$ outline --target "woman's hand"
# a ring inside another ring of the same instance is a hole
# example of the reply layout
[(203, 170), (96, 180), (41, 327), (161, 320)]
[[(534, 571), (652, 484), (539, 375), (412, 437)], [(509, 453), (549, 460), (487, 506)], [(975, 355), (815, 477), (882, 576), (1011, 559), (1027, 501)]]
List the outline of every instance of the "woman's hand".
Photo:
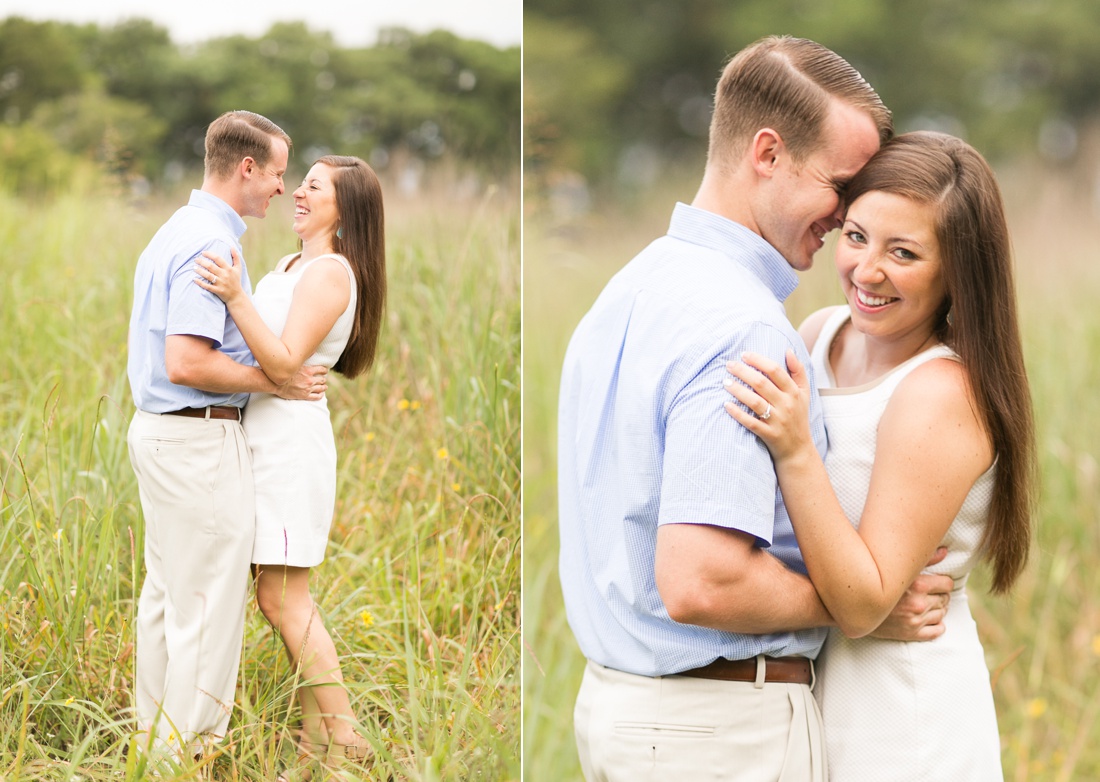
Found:
[(240, 281), (242, 268), (240, 255), (235, 248), (231, 248), (232, 262), (227, 262), (219, 256), (206, 250), (196, 260), (196, 274), (195, 283), (204, 289), (213, 293), (228, 305), (245, 294)]
[(805, 369), (792, 350), (788, 350), (786, 357), (788, 371), (772, 360), (760, 354), (742, 353), (742, 362), (728, 362), (727, 369), (733, 377), (723, 383), (730, 394), (751, 412), (747, 412), (733, 401), (726, 402), (725, 408), (732, 417), (761, 439), (777, 462), (809, 449), (815, 449), (809, 423), (810, 384)]

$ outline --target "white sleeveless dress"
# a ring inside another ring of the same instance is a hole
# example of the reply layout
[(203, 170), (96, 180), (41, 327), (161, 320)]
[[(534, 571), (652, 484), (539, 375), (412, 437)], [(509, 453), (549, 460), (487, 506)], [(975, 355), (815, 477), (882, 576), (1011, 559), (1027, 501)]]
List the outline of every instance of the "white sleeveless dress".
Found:
[[(930, 642), (896, 642), (870, 638), (850, 639), (834, 628), (830, 633), (818, 662), (815, 692), (824, 718), (829, 777), (834, 782), (982, 782), (1003, 780), (998, 732), (988, 669), (968, 603), (965, 586), (968, 574), (981, 557), (980, 545), (993, 488), (995, 470), (991, 467), (973, 486), (943, 540), (949, 555), (927, 572), (944, 573), (956, 579), (942, 637)], [(811, 356), (822, 399), (829, 444), (825, 463), (836, 497), (853, 525), (858, 527), (869, 487), (879, 421), (895, 388), (915, 368), (938, 357), (958, 358), (948, 346), (939, 345), (919, 354), (870, 384), (837, 389), (827, 357), (834, 338), (850, 317), (849, 308), (842, 308), (827, 320)]]
[[(252, 394), (242, 421), (252, 454), (256, 501), (256, 534), (251, 561), (256, 564), (312, 567), (323, 561), (335, 505), (336, 451), (327, 401), (289, 401), (270, 394)], [(352, 285), (349, 304), (306, 364), (332, 367), (342, 354), (350, 335), (356, 304), (356, 287), (351, 269), (345, 257), (335, 254), (322, 256), (285, 270), (297, 253), (281, 258), (274, 271), (260, 279), (253, 297), (258, 314), (274, 333), (281, 336), (289, 312), (294, 289), (309, 266), (321, 258), (336, 258), (346, 268)]]

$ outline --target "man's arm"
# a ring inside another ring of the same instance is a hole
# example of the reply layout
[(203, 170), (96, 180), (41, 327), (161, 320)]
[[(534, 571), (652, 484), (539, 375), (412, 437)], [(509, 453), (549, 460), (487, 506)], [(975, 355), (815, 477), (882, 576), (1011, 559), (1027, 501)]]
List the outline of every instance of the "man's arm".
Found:
[(779, 560), (754, 544), (754, 539), (745, 533), (709, 525), (668, 523), (658, 529), (655, 564), (657, 589), (673, 621), (731, 632), (754, 634), (791, 631), (835, 624), (807, 577), (789, 569)]
[(165, 361), (169, 382), (213, 393), (272, 393), (288, 399), (315, 400), (323, 397), (326, 389), (327, 368), (320, 366), (302, 367), (294, 377), (284, 385), (278, 386), (267, 377), (261, 369), (240, 364), (214, 348), (211, 340), (193, 335), (171, 335), (166, 338)]
[[(782, 562), (754, 544), (751, 535), (714, 526), (690, 524), (665, 524), (658, 529), (655, 566), (657, 588), (672, 620), (725, 631), (752, 634), (802, 630), (811, 627), (836, 625), (807, 577), (788, 569)], [(903, 595), (888, 617), (871, 635), (878, 638), (902, 641), (928, 641), (942, 636), (953, 580), (946, 575), (920, 574)], [(947, 549), (940, 549), (927, 565), (932, 566), (946, 557)]]

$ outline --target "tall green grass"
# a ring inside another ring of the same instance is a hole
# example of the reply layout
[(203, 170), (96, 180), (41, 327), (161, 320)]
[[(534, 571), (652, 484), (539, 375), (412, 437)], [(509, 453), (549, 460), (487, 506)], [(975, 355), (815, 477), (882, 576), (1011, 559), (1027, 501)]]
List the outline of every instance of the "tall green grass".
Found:
[[(329, 393), (339, 457), (336, 513), (327, 560), (313, 572), (313, 592), (338, 648), (351, 699), (379, 759), (370, 779), (517, 779), (520, 773), (519, 578), (520, 567), (519, 213), (515, 182), (473, 198), (457, 198), (450, 188), (409, 199), (389, 194), (386, 206), (390, 300), (375, 367), (365, 378), (332, 380)], [(33, 200), (0, 194), (0, 486), (0, 780), (138, 780), (146, 777), (140, 758), (129, 747), (136, 595), (143, 575), (141, 516), (124, 437), (133, 409), (124, 369), (134, 263), (148, 239), (187, 195), (138, 204), (91, 192)], [(219, 780), (270, 780), (292, 750), (280, 731), (295, 719), (292, 676), (279, 639), (250, 605), (237, 702), (227, 741), (208, 769), (185, 765), (171, 773), (187, 779), (209, 770)], [(254, 281), (294, 246), (289, 195), (277, 200), (265, 221), (251, 220), (243, 243)]]
[[(991, 598), (984, 571), (971, 580), (970, 594), (994, 684), (1006, 779), (1018, 782), (1100, 779), (1100, 465), (1100, 316), (1094, 303), (1100, 299), (1100, 253), (1096, 240), (1097, 214), (1088, 184), (1022, 169), (1002, 172), (1018, 267), (1018, 297), (1037, 422), (1043, 493), (1037, 516), (1036, 542), (1028, 569), (1008, 598)], [(524, 769), (527, 782), (581, 779), (572, 732), (572, 709), (584, 664), (565, 619), (557, 573), (556, 402), (560, 366), (570, 334), (607, 279), (653, 238), (665, 233), (674, 200), (691, 200), (696, 182), (692, 179), (637, 198), (630, 207), (613, 208), (565, 227), (534, 218), (525, 223), (524, 284), (524, 540)], [(788, 303), (788, 312), (795, 324), (817, 307), (842, 302), (828, 246)]]

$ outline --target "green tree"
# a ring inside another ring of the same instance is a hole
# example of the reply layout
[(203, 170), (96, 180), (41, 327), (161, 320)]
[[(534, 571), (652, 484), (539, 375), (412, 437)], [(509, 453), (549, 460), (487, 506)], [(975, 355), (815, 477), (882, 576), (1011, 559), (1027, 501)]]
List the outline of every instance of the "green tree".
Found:
[[(936, 128), (962, 135), (993, 159), (1037, 153), (1072, 156), (1072, 135), (1100, 114), (1100, 5), (1076, 0), (808, 0), (684, 0), (675, 4), (653, 0), (624, 0), (618, 3), (590, 3), (579, 0), (527, 0), (525, 7), (526, 84), (547, 115), (526, 132), (543, 159), (561, 168), (577, 167), (592, 178), (613, 175), (624, 150), (643, 143), (666, 159), (686, 155), (701, 160), (712, 91), (722, 64), (743, 46), (767, 34), (787, 34), (814, 39), (839, 52), (868, 78), (894, 112), (897, 129)], [(553, 35), (540, 33), (547, 25), (588, 36), (585, 49), (614, 62), (625, 86), (615, 94), (588, 101), (581, 91), (574, 106), (546, 101), (539, 96), (572, 89), (577, 82), (569, 42), (560, 47)], [(557, 125), (562, 132), (548, 141), (536, 132)], [(605, 154), (577, 157), (576, 148), (602, 149)], [(571, 118), (589, 113), (583, 125)]]
[(34, 22), (18, 17), (0, 20), (0, 119), (9, 124), (16, 124), (26, 119), (37, 104), (80, 90), (85, 82), (76, 49), (72, 44), (72, 27), (53, 22)]
[(111, 174), (146, 174), (146, 163), (153, 155), (166, 130), (166, 122), (151, 115), (150, 108), (140, 103), (108, 95), (99, 90), (87, 90), (38, 105), (26, 127), (37, 130), (42, 136), (52, 137), (59, 147), (69, 152), (101, 164)]
[(591, 173), (606, 173), (622, 133), (615, 123), (619, 113), (615, 109), (623, 100), (630, 86), (631, 64), (602, 45), (596, 33), (576, 24), (547, 18), (535, 13), (525, 13), (524, 26), (524, 94), (526, 175), (541, 176), (545, 169), (562, 168)]
[[(246, 108), (268, 116), (291, 134), (295, 144), (294, 164), (303, 166), (326, 151), (355, 154), (383, 165), (396, 156), (417, 158), (428, 163), (446, 159), (504, 172), (517, 166), (520, 146), (520, 48), (502, 49), (439, 31), (422, 35), (399, 29), (386, 31), (375, 46), (350, 50), (338, 46), (330, 33), (314, 31), (301, 22), (275, 24), (261, 37), (229, 36), (182, 48), (174, 45), (165, 29), (139, 18), (106, 28), (11, 18), (0, 22), (0, 120), (13, 128), (29, 128), (52, 139), (56, 147), (117, 172), (158, 177), (171, 167), (197, 167), (202, 159), (204, 131), (212, 119), (228, 109)], [(0, 180), (11, 163), (0, 159)], [(7, 181), (27, 181), (23, 175), (6, 177)]]

